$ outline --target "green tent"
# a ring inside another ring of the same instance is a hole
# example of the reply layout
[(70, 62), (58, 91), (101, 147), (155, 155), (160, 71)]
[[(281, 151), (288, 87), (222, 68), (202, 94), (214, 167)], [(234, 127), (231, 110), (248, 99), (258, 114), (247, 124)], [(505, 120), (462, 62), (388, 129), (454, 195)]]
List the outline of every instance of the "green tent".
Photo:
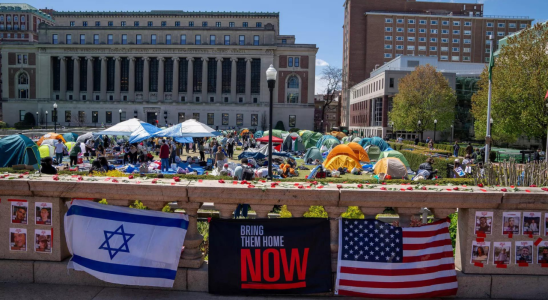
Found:
[[(272, 132), (273, 132), (273, 136), (280, 138), (282, 138), (282, 134), (286, 133), (288, 133), (282, 130), (273, 129)], [(270, 131), (264, 131), (263, 134), (263, 138), (264, 136), (268, 136), (270, 135)]]
[(371, 145), (365, 147), (366, 152), (367, 152), (369, 157), (371, 161), (377, 161), (379, 160), (381, 155), (381, 151), (379, 147)]
[(316, 147), (320, 149), (324, 145), (328, 148), (332, 147), (330, 146), (335, 146), (340, 144), (340, 141), (335, 137), (331, 135), (323, 135), (319, 141), (317, 142)]
[(391, 151), (387, 151), (381, 152), (381, 154), (380, 158), (390, 157), (394, 157), (400, 159), (407, 168), (411, 167), (410, 166), (407, 160), (401, 152), (394, 150), (389, 150)]
[(72, 133), (65, 133), (64, 135), (63, 133), (63, 138), (64, 138), (66, 142), (76, 142), (78, 138), (78, 134)]
[(322, 135), (321, 133), (309, 131), (305, 131), (307, 132), (302, 133), (301, 137), (303, 141), (303, 143), (306, 149), (308, 149), (312, 147), (315, 147), (318, 141), (321, 139)]
[(358, 137), (356, 137), (351, 141), (359, 144), (361, 144), (362, 138)]
[(305, 162), (305, 165), (310, 159), (313, 161), (317, 159), (321, 162), (323, 162), (323, 158), (321, 153), (319, 149), (316, 147), (313, 147), (309, 148), (303, 158)]
[(348, 137), (343, 137), (341, 141), (342, 144), (347, 144), (351, 142), (351, 138), (350, 140), (351, 137), (347, 136)]
[(38, 147), (32, 140), (25, 136), (19, 134), (17, 135), (13, 135), (0, 139), (0, 167), (11, 167), (18, 164), (33, 165), (38, 170), (41, 158)]

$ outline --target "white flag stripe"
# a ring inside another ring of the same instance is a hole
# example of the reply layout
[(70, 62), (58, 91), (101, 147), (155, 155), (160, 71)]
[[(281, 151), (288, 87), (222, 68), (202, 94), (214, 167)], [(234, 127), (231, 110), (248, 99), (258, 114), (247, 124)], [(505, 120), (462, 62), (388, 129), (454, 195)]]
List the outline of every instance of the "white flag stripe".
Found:
[(450, 235), (448, 233), (444, 234), (439, 234), (435, 236), (431, 237), (419, 238), (403, 238), (403, 241), (404, 245), (407, 244), (425, 244), (431, 242), (443, 240), (450, 239)]
[(440, 265), (449, 264), (453, 264), (455, 260), (451, 257), (441, 258), (442, 259), (428, 261), (408, 263), (394, 263), (390, 264), (386, 263), (380, 263), (362, 262), (356, 261), (340, 260), (339, 265), (341, 267), (363, 268), (368, 269), (396, 270), (405, 269), (415, 269), (419, 268), (432, 267)]
[(409, 258), (413, 257), (426, 255), (431, 254), (441, 253), (451, 251), (452, 253), (452, 247), (451, 245), (447, 245), (445, 246), (437, 247), (433, 247), (425, 249), (419, 250), (405, 250), (403, 251), (404, 255), (405, 258)]
[(339, 289), (339, 293), (342, 290), (351, 291), (376, 295), (387, 295), (391, 294), (396, 295), (403, 295), (420, 294), (442, 290), (455, 289), (459, 286), (457, 282), (452, 282), (450, 283), (440, 284), (429, 286), (413, 288), (395, 288), (391, 289), (379, 288), (367, 288), (344, 286), (340, 285)]
[(420, 227), (408, 227), (402, 228), (403, 232), (431, 232), (436, 231), (443, 228), (447, 228), (449, 227), (449, 223), (447, 222), (443, 222), (442, 224), (432, 225), (427, 225)]
[(438, 278), (445, 277), (456, 276), (456, 270), (446, 270), (432, 273), (423, 274), (417, 275), (389, 276), (369, 275), (362, 275), (345, 273), (341, 273), (340, 278), (342, 280), (367, 281), (365, 282), (405, 282), (420, 281)]

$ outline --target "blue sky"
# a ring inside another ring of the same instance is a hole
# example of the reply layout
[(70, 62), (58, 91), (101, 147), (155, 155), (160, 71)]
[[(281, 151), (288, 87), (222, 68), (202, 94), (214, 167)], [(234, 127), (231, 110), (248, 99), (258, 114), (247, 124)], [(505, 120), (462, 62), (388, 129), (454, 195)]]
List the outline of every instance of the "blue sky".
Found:
[[(321, 73), (322, 66), (329, 64), (339, 67), (342, 65), (342, 40), (343, 6), (344, 0), (277, 0), (273, 1), (257, 0), (239, 0), (235, 1), (221, 0), (180, 1), (170, 0), (142, 1), (135, 0), (131, 1), (126, 0), (108, 1), (103, 0), (87, 1), (45, 0), (35, 0), (25, 2), (38, 8), (52, 8), (56, 10), (83, 11), (97, 10), (124, 11), (136, 11), (165, 10), (208, 11), (247, 11), (280, 12), (280, 28), (281, 34), (295, 35), (297, 43), (307, 43), (316, 44), (319, 48), (317, 56), (317, 75)], [(548, 18), (548, 0), (422, 0), (428, 2), (484, 3), (484, 15), (527, 16), (545, 22)], [(368, 0), (372, 1), (389, 1), (387, 0)]]

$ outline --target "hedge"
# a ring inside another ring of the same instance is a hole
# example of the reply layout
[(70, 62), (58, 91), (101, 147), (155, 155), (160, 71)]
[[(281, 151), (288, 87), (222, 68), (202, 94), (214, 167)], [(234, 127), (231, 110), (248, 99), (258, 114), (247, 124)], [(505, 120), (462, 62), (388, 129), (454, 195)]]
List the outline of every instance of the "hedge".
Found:
[[(429, 152), (434, 152), (436, 153), (453, 155), (453, 145), (441, 144), (434, 144), (434, 148), (438, 150), (443, 150), (439, 151), (434, 150)], [(392, 139), (389, 143), (394, 150), (399, 150), (395, 148), (398, 144), (401, 150), (404, 145), (397, 143)], [(466, 153), (466, 147), (461, 146), (458, 153), (459, 157), (465, 157)], [(497, 153), (494, 151), (490, 151), (490, 162), (496, 162)], [(414, 145), (413, 141), (405, 140), (401, 142), (406, 145)], [(420, 142), (419, 141), (418, 146), (428, 149), (428, 144)], [(472, 144), (474, 149), (483, 147), (483, 145)]]
[[(427, 150), (418, 149), (413, 151), (403, 150), (403, 145), (390, 142), (390, 146), (395, 150), (400, 151), (407, 160), (411, 169), (415, 171), (419, 169), (420, 164), (424, 163), (430, 156), (420, 152)], [(449, 159), (444, 159), (433, 157), (434, 160), (433, 169), (438, 169), (439, 176), (444, 177), (449, 177), (449, 169), (448, 164), (452, 163)]]

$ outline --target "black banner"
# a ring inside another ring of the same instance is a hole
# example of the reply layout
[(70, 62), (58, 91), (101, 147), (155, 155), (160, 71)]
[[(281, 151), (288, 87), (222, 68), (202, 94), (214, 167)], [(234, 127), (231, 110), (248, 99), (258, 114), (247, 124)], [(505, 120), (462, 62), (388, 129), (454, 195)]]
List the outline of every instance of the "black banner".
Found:
[(250, 219), (234, 220), (212, 219), (210, 223), (209, 234), (210, 239), (209, 256), (209, 292), (215, 294), (300, 294), (330, 292), (332, 279), (329, 235), (330, 235), (329, 221), (325, 219), (296, 218), (286, 219)]

